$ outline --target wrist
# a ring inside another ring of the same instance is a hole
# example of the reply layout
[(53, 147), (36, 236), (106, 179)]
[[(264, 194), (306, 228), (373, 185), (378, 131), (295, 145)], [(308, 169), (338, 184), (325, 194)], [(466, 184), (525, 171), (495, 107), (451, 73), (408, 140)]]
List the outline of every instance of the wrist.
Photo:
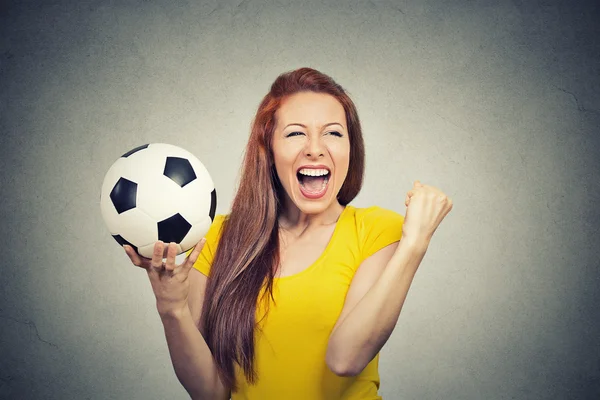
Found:
[(163, 320), (179, 320), (184, 318), (188, 315), (191, 315), (191, 312), (187, 304), (181, 307), (164, 307), (157, 303), (157, 310), (162, 321)]
[(414, 251), (420, 251), (425, 252), (429, 246), (430, 240), (424, 237), (411, 237), (402, 235), (398, 248), (402, 247), (404, 248), (408, 248)]

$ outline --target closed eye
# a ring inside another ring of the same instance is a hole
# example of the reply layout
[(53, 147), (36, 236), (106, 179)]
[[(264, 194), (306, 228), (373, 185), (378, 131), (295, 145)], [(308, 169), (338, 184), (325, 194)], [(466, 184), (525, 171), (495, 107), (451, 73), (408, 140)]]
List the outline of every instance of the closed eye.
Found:
[[(292, 132), (284, 136), (287, 137), (285, 138), (289, 137), (301, 135), (304, 135), (304, 133), (299, 131), (294, 131), (296, 132)], [(339, 137), (343, 137), (343, 136), (340, 132), (334, 131), (330, 131), (329, 134)]]

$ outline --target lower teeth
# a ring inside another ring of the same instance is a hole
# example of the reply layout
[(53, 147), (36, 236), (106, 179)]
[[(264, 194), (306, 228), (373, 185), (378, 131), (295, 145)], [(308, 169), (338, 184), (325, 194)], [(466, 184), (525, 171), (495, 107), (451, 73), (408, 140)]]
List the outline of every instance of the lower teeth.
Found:
[(316, 193), (320, 192), (324, 190), (328, 182), (329, 178), (325, 178), (320, 189), (316, 191), (313, 191), (305, 187), (303, 183), (301, 183), (301, 186), (307, 191), (311, 193)]

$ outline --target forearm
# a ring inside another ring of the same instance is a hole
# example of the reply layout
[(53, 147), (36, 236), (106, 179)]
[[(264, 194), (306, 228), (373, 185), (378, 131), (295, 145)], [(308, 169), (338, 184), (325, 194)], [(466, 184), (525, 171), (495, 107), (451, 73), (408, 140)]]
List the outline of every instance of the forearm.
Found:
[(425, 254), (428, 244), (424, 242), (411, 242), (401, 240), (397, 249), (378, 279), (364, 296), (340, 324), (331, 334), (328, 351), (328, 356), (337, 361), (338, 365), (342, 365), (346, 375), (355, 375), (361, 372), (380, 350), (390, 336), (395, 326), (416, 271)]
[(210, 399), (223, 398), (223, 388), (219, 378), (212, 354), (202, 335), (194, 323), (190, 310), (187, 306), (180, 314), (160, 314), (164, 328), (167, 344), (176, 375), (192, 399)]

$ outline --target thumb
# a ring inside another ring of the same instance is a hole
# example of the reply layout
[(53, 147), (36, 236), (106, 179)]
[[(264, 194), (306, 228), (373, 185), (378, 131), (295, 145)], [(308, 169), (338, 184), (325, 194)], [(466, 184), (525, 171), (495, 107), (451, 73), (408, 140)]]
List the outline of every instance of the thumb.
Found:
[(203, 247), (206, 242), (206, 238), (202, 238), (194, 248), (193, 250), (186, 259), (185, 263), (184, 264), (184, 269), (185, 269), (187, 273), (192, 267), (195, 263), (197, 259), (200, 254)]

